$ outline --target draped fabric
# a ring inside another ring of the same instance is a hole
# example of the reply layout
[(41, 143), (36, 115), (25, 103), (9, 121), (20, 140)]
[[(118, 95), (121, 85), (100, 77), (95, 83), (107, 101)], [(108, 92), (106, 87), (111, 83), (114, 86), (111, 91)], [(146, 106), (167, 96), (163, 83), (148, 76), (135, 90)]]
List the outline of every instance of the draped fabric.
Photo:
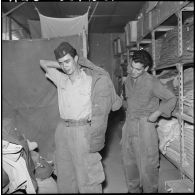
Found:
[(29, 30), (30, 28), (31, 38), (34, 39), (41, 38), (42, 37), (41, 32), (41, 28), (40, 21), (32, 20), (28, 20)]
[(88, 12), (81, 16), (70, 18), (57, 18), (49, 17), (45, 16), (38, 12), (39, 14), (41, 26), (42, 37), (45, 38), (60, 37), (64, 36), (77, 35), (82, 34), (83, 30), (88, 34)]

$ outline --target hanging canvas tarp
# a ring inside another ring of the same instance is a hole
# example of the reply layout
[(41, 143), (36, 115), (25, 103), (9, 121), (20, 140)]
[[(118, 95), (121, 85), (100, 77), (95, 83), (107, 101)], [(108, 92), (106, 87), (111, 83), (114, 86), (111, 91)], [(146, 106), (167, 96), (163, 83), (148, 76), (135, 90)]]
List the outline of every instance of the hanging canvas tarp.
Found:
[(63, 36), (78, 35), (83, 33), (84, 30), (88, 35), (88, 12), (85, 14), (84, 15), (72, 18), (57, 18), (49, 17), (42, 15), (39, 11), (38, 13), (40, 18), (42, 37), (44, 38), (61, 37)]
[(38, 38), (42, 38), (41, 32), (41, 28), (40, 21), (32, 20), (28, 20), (29, 29), (30, 29), (31, 38), (34, 39)]

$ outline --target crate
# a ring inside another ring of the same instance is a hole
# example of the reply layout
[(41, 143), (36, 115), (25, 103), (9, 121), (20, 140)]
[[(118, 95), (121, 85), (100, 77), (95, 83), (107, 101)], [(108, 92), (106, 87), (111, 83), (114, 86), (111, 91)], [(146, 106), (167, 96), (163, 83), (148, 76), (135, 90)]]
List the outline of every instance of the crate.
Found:
[(152, 30), (156, 28), (158, 25), (159, 27), (160, 21), (160, 13), (159, 9), (155, 8), (150, 12), (152, 12), (151, 16), (152, 14), (151, 19), (151, 28)]
[(128, 33), (129, 29), (129, 25), (127, 23), (124, 29), (125, 33), (125, 45), (128, 46), (130, 45), (130, 42)]
[(146, 36), (152, 29), (151, 20), (152, 22), (152, 12), (151, 11), (149, 12), (144, 14), (143, 17), (143, 36)]
[(114, 39), (113, 42), (113, 54), (116, 56), (120, 55), (122, 52), (121, 40), (119, 36), (118, 38)]
[(129, 38), (130, 42), (136, 42), (137, 40), (137, 21), (131, 21), (128, 23), (129, 27)]
[(141, 40), (143, 37), (143, 17), (141, 17), (138, 19), (137, 26), (137, 40)]
[(137, 42), (137, 22), (139, 21), (135, 20), (137, 21), (131, 21), (126, 24), (125, 29), (125, 41), (127, 46), (130, 46), (130, 43), (133, 42)]

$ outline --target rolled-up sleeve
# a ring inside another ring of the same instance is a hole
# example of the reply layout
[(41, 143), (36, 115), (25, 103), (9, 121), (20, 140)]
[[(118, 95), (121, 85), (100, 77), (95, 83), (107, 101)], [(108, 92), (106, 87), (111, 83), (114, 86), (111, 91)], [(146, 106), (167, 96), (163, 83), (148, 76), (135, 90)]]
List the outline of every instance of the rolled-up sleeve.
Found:
[(164, 117), (169, 118), (176, 105), (177, 99), (173, 92), (169, 89), (168, 89), (166, 85), (163, 84), (157, 79), (156, 78), (153, 84), (153, 91), (154, 95), (160, 99), (159, 111), (163, 112), (162, 113), (161, 115)]

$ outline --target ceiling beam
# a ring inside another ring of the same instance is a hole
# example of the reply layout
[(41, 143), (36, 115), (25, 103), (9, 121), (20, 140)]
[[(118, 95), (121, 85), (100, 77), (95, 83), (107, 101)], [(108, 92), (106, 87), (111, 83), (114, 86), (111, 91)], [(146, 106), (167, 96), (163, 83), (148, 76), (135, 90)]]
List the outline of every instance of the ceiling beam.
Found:
[(7, 16), (20, 7), (26, 3), (27, 2), (24, 2), (22, 3), (10, 10), (4, 14), (3, 14), (2, 18), (5, 18), (3, 17)]
[(31, 38), (31, 34), (28, 28), (27, 28), (19, 22), (14, 18), (11, 16), (10, 17), (11, 19), (24, 29), (29, 35)]

